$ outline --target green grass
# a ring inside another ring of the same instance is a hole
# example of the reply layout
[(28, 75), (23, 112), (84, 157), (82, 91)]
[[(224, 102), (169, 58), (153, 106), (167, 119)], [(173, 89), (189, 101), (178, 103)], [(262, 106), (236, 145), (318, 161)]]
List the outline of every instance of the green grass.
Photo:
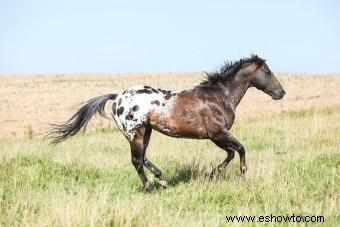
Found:
[[(289, 112), (235, 122), (232, 132), (245, 146), (248, 171), (246, 179), (239, 178), (239, 159), (237, 155), (225, 173), (210, 181), (206, 176), (207, 171), (211, 165), (217, 166), (227, 154), (206, 140), (190, 140), (170, 138), (156, 133), (152, 136), (147, 155), (163, 172), (170, 185), (167, 189), (158, 188), (155, 194), (143, 194), (140, 181), (130, 161), (130, 154), (127, 142), (117, 130), (99, 130), (74, 137), (70, 140), (55, 147), (50, 147), (47, 142), (32, 134), (22, 138), (0, 139), (0, 225), (9, 226), (35, 225), (40, 226), (140, 226), (225, 226), (229, 224), (225, 218), (226, 215), (324, 215), (326, 225), (335, 226), (340, 224), (339, 210), (340, 182), (340, 106), (324, 109), (314, 109), (298, 112)], [(152, 174), (148, 177), (153, 180)]]

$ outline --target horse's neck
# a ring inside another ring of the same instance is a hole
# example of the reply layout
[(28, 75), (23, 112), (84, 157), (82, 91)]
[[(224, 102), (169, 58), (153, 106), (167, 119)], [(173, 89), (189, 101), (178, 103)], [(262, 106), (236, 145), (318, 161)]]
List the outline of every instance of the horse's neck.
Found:
[(249, 87), (249, 81), (244, 81), (238, 82), (232, 81), (229, 83), (224, 85), (225, 87), (225, 95), (229, 103), (234, 110), (235, 110), (237, 106), (240, 102)]

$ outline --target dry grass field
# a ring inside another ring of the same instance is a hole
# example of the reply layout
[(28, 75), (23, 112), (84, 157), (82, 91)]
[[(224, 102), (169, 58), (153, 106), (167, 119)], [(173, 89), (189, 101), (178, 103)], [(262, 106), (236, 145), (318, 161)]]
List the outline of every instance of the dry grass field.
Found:
[[(146, 194), (142, 192), (140, 181), (131, 163), (128, 143), (110, 119), (98, 118), (91, 122), (88, 132), (79, 135), (53, 148), (39, 134), (47, 130), (49, 123), (65, 121), (78, 108), (80, 103), (92, 97), (121, 90), (136, 84), (147, 84), (152, 86), (177, 89), (188, 88), (198, 83), (202, 78), (202, 74), (170, 74), (89, 75), (65, 75), (0, 77), (0, 226), (230, 226), (240, 226), (239, 222), (228, 222), (225, 216), (240, 215), (277, 215), (324, 216), (324, 222), (315, 225), (340, 226), (340, 75), (316, 76), (279, 74), (278, 78), (288, 94), (282, 100), (274, 101), (267, 95), (255, 89), (249, 90), (239, 107), (232, 133), (245, 145), (247, 162), (249, 170), (245, 179), (239, 178), (239, 159), (237, 154), (225, 173), (211, 180), (206, 175), (207, 170), (221, 162), (227, 155), (208, 140), (176, 139), (153, 133), (147, 155), (163, 172), (170, 185), (167, 189), (162, 189), (155, 183), (157, 190), (154, 194)], [(268, 223), (269, 226), (311, 225), (311, 223)], [(242, 222), (251, 226), (263, 226), (256, 222)]]
[[(115, 93), (134, 85), (139, 84), (145, 84), (160, 87), (174, 89), (182, 89), (189, 88), (199, 83), (203, 79), (203, 74), (193, 73), (166, 73), (162, 74), (145, 74), (101, 75), (77, 75), (71, 76), (59, 75), (31, 76), (0, 76), (0, 105), (1, 109), (0, 114), (0, 137), (6, 137), (16, 135), (21, 136), (28, 132), (36, 134), (46, 131), (50, 123), (63, 121), (70, 117), (73, 112), (78, 108), (80, 103), (92, 97), (108, 93)], [(340, 75), (319, 76), (291, 75), (280, 74), (277, 76), (287, 93), (283, 100), (276, 102), (272, 100), (269, 96), (255, 89), (250, 89), (242, 101), (237, 110), (237, 119), (287, 111), (294, 111), (316, 107), (324, 107), (338, 105), (340, 104)], [(104, 124), (104, 126), (115, 127), (110, 120), (100, 119), (99, 124)], [(94, 126), (98, 127), (97, 121)]]

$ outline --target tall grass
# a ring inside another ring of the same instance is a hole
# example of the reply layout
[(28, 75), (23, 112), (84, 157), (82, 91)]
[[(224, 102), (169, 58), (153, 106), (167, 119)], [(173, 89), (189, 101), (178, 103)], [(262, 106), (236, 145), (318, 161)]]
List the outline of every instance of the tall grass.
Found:
[[(225, 215), (324, 215), (326, 225), (335, 226), (340, 224), (339, 210), (340, 182), (339, 176), (340, 172), (340, 106), (323, 109), (313, 109), (297, 112), (289, 112), (235, 122), (232, 132), (245, 146), (247, 163), (249, 170), (246, 179), (239, 178), (239, 161), (238, 156), (233, 160), (225, 173), (211, 180), (206, 177), (206, 172), (211, 165), (217, 166), (227, 154), (205, 139), (201, 141), (169, 138), (157, 133), (153, 133), (147, 155), (162, 170), (170, 186), (166, 189), (158, 188), (155, 194), (143, 194), (140, 181), (130, 161), (130, 154), (127, 142), (117, 130), (101, 130), (77, 136), (53, 148), (39, 137), (0, 139), (0, 225), (9, 226), (33, 225), (40, 226), (122, 226), (225, 226), (229, 224), (225, 219)], [(150, 179), (154, 178), (149, 174)]]

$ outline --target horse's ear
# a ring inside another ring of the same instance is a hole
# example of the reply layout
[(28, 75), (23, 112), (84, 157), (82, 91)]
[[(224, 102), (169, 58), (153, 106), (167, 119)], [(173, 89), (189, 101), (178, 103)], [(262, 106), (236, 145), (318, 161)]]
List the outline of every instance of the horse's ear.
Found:
[(256, 63), (260, 68), (265, 62), (266, 61), (260, 58), (256, 61)]
[(252, 59), (254, 59), (254, 61), (258, 68), (260, 68), (265, 62), (265, 60), (259, 57), (257, 56), (259, 55), (252, 55)]
[(255, 61), (260, 58), (258, 56), (257, 54), (251, 54), (250, 59), (254, 60)]

